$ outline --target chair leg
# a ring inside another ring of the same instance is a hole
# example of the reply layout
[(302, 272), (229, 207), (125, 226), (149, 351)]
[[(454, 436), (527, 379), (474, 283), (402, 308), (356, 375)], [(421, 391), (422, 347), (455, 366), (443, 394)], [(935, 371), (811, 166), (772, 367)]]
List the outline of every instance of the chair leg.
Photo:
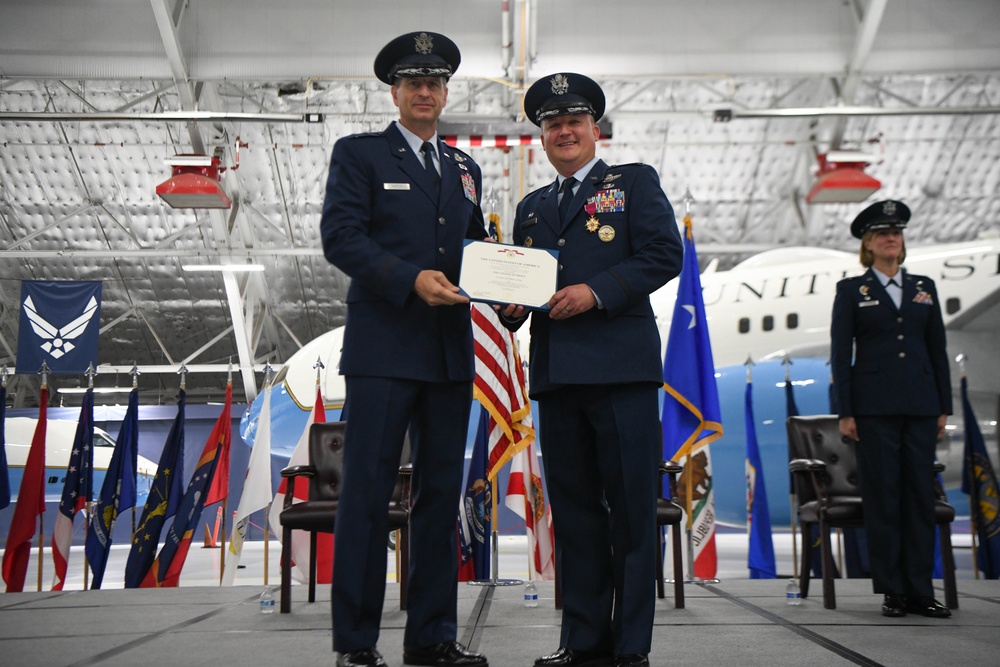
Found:
[(955, 562), (952, 548), (950, 524), (946, 523), (942, 523), (939, 527), (940, 544), (942, 556), (943, 581), (945, 592), (945, 598), (946, 606), (950, 609), (957, 609), (959, 606), (955, 575)]
[(409, 560), (409, 530), (407, 525), (400, 529), (396, 547), (399, 554), (400, 610), (407, 610), (408, 588)]
[(836, 601), (834, 583), (833, 579), (834, 565), (830, 540), (829, 530), (825, 523), (821, 520), (819, 525), (822, 560), (823, 596), (824, 604), (824, 608), (829, 609), (836, 609)]
[(310, 531), (310, 568), (309, 581), (308, 602), (311, 603), (315, 602), (316, 578), (317, 538), (317, 533), (314, 531)]
[(290, 563), (291, 537), (291, 529), (284, 528), (282, 534), (282, 545), (280, 559), (281, 580), (280, 591), (280, 613), (290, 613), (290, 607), (291, 586)]
[(804, 599), (808, 597), (809, 585), (811, 577), (812, 543), (811, 545), (811, 525), (800, 521), (800, 545), (801, 545), (799, 585), (801, 593), (801, 597)]
[(681, 540), (681, 528), (679, 523), (672, 525), (672, 540), (674, 585), (675, 608), (680, 609), (685, 608), (684, 580)]
[(657, 592), (657, 597), (661, 599), (665, 598), (664, 581), (664, 570), (663, 566), (664, 550), (665, 545), (663, 535), (663, 528), (657, 524), (656, 530), (657, 532), (657, 538), (656, 569), (655, 573)]

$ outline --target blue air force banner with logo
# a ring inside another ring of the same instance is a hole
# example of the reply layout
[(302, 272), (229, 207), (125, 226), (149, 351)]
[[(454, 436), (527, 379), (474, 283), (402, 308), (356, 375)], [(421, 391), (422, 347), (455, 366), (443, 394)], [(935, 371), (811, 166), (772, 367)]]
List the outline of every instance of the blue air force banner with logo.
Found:
[(85, 372), (91, 363), (97, 368), (102, 281), (22, 281), (22, 287), (16, 372), (20, 374), (35, 374), (45, 361), (52, 374), (80, 374)]

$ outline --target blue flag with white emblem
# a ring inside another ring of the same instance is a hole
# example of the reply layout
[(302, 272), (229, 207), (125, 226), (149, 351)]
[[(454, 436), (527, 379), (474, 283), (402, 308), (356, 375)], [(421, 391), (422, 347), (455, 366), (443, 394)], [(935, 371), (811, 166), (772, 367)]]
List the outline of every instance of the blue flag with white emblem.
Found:
[(83, 374), (91, 364), (98, 367), (98, 347), (102, 285), (101, 281), (23, 281), (22, 285), (16, 372), (20, 374), (34, 374), (46, 362), (52, 374)]

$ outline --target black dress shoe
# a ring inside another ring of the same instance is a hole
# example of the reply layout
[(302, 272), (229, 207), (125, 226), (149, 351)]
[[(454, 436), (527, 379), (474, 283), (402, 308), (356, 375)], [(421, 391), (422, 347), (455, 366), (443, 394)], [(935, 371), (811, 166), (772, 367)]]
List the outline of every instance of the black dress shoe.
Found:
[(946, 607), (931, 597), (919, 597), (908, 599), (906, 607), (907, 611), (911, 613), (933, 618), (947, 618), (951, 617), (951, 611)]
[(904, 597), (900, 595), (890, 594), (885, 594), (882, 606), (882, 615), (888, 617), (903, 617), (907, 615), (907, 605)]
[(611, 667), (613, 663), (611, 655), (598, 652), (581, 651), (560, 647), (556, 652), (536, 659), (534, 663), (535, 667)]
[(650, 663), (647, 654), (624, 654), (622, 655), (616, 655), (614, 659), (614, 667), (649, 667)]
[(336, 661), (336, 667), (386, 667), (386, 664), (378, 651), (373, 648), (365, 649), (338, 654)]
[(403, 662), (407, 665), (473, 667), (488, 667), (488, 661), (484, 655), (470, 652), (463, 645), (456, 641), (449, 641), (426, 647), (404, 647), (403, 656)]

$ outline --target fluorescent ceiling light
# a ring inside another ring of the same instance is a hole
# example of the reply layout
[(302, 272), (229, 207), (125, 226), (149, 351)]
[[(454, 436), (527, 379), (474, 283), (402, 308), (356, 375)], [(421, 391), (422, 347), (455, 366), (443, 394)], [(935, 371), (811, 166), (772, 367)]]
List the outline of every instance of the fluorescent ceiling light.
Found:
[(182, 265), (183, 271), (198, 272), (261, 272), (265, 270), (265, 266), (261, 264), (199, 264), (195, 265)]
[(206, 155), (182, 154), (169, 157), (164, 160), (165, 163), (172, 166), (199, 166), (210, 167), (213, 163), (213, 157)]

